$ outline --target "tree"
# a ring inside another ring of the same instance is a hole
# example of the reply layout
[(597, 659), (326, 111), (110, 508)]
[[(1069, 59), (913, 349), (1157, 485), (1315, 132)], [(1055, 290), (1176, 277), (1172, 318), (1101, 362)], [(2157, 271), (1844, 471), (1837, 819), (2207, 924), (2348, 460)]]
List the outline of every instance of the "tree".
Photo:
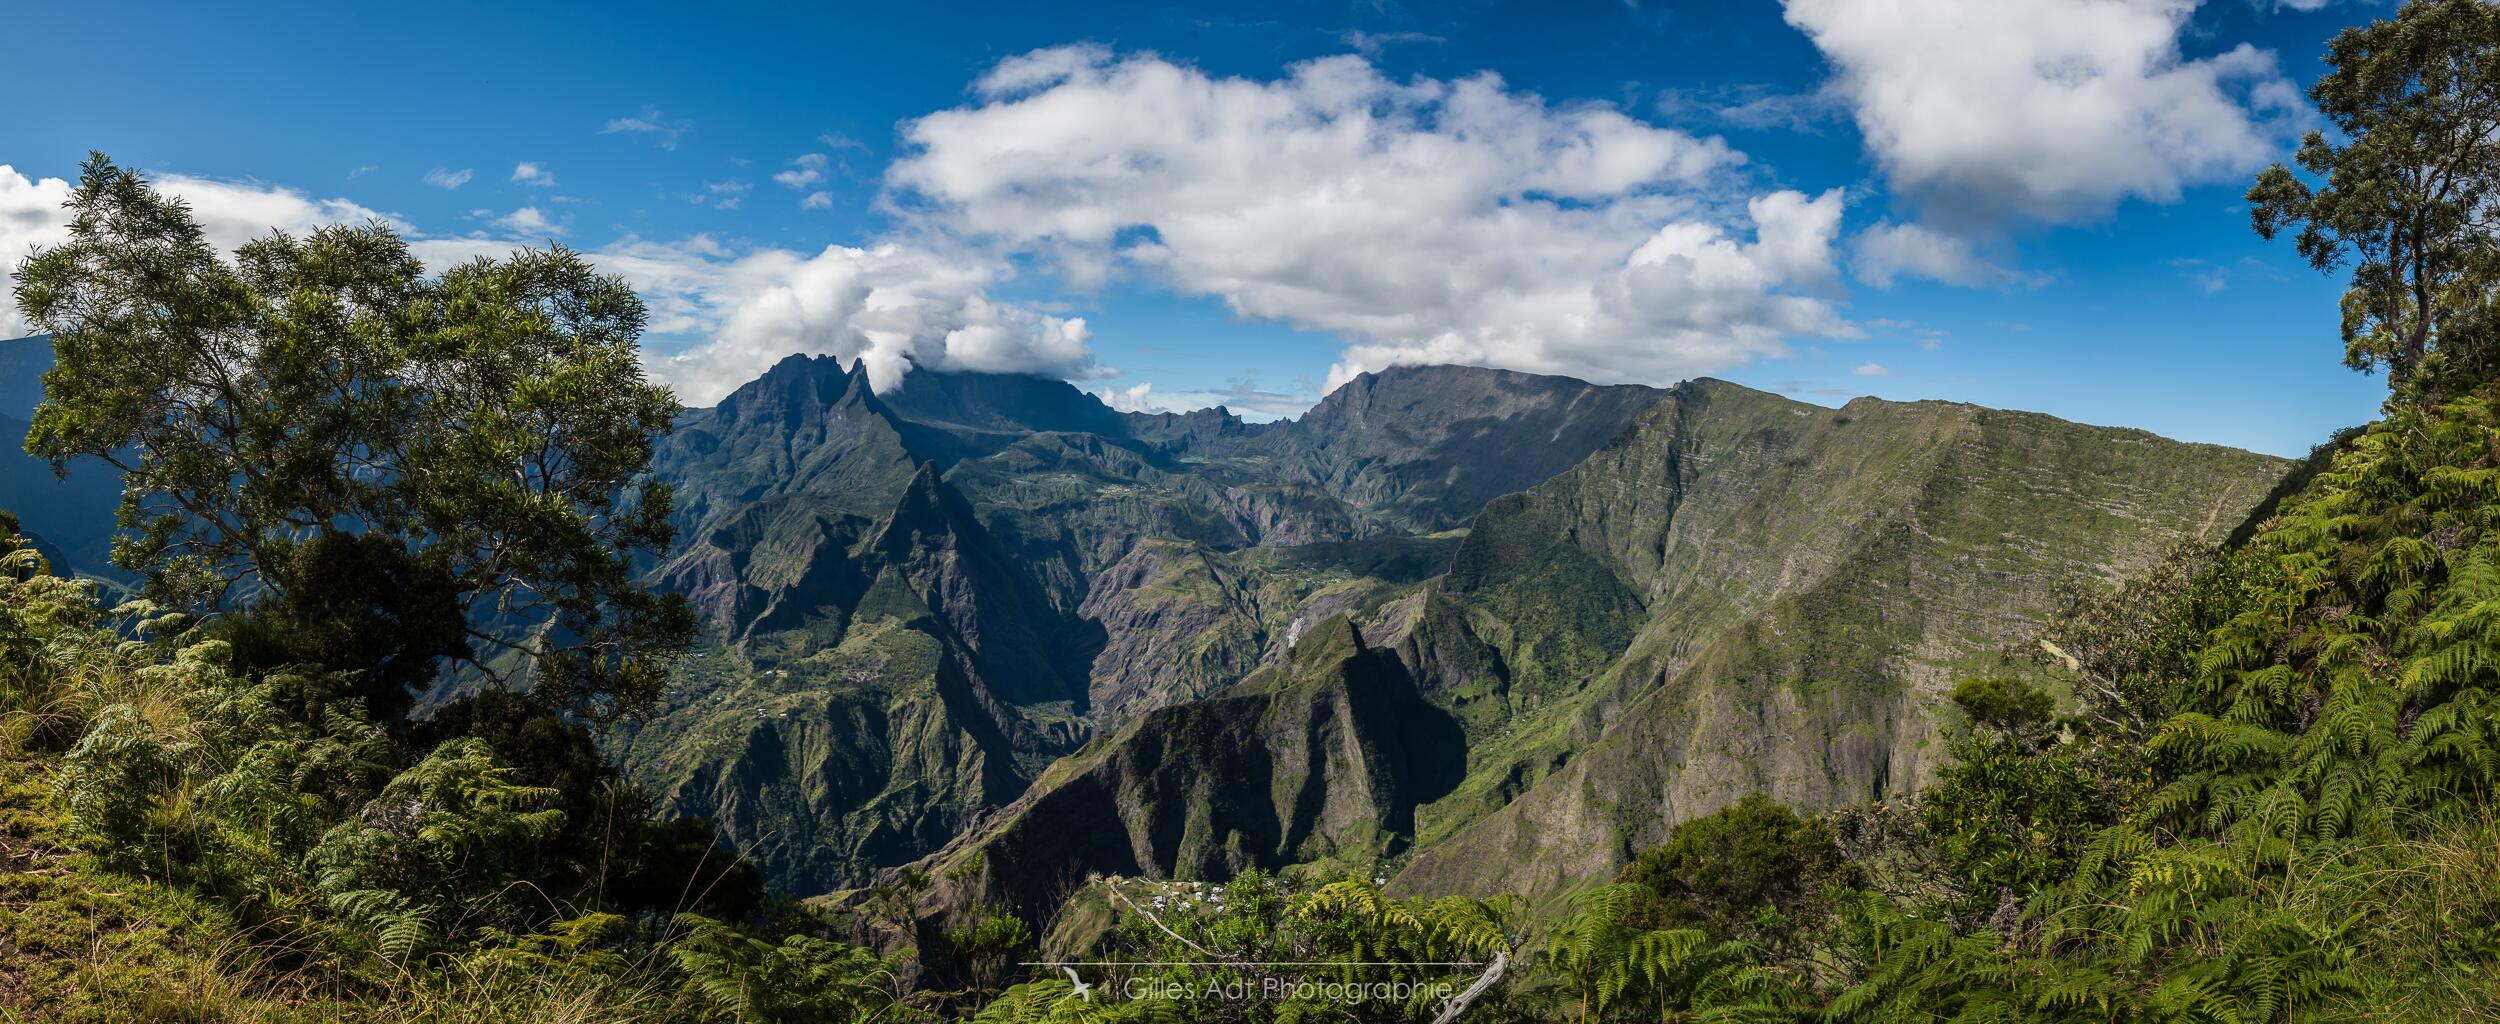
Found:
[(1677, 825), (1665, 843), (1642, 852), (1617, 877), (1643, 896), (1628, 907), (1626, 922), (1645, 928), (1700, 928), (1713, 937), (1747, 942), (1782, 960), (1803, 960), (1804, 938), (1833, 912), (1827, 890), (1860, 884), (1859, 871), (1845, 858), (1829, 821), (1802, 817), (1765, 794), (1752, 793), (1725, 809)]
[(682, 599), (654, 594), (634, 581), (635, 553), (661, 551), (671, 539), (669, 489), (643, 481), (655, 437), (669, 429), (679, 408), (667, 390), (644, 380), (635, 345), (647, 314), (630, 287), (562, 248), (470, 261), (430, 279), (405, 241), (381, 223), (323, 228), (301, 238), (275, 232), (222, 260), (184, 204), (96, 153), (71, 198), (70, 240), (32, 255), (19, 272), (18, 305), (36, 326), (53, 334), (57, 359), (27, 445), (62, 473), (76, 456), (98, 457), (122, 471), (126, 487), (116, 562), (140, 576), (151, 598), (184, 607), (253, 611), (308, 661), (351, 659), (373, 679), (368, 696), (388, 710), (451, 658), (502, 679), (525, 674), (531, 693), (549, 705), (600, 718), (636, 711), (658, 695), (667, 661), (691, 642), (695, 620)]
[(2500, 351), (2491, 341), (2494, 288), (2500, 286), (2500, 140), (2500, 9), (2482, 0), (2416, 0), (2391, 19), (2344, 31), (2331, 43), (2328, 72), (2309, 93), (2337, 133), (2309, 132), (2295, 161), (2323, 184), (2314, 187), (2281, 163), (2264, 170), (2248, 193), (2254, 230), (2267, 239), (2292, 230), (2300, 255), (2322, 272), (2352, 260), (2351, 283), (2342, 303), (2347, 365), (2367, 372), (2383, 366), (2398, 389), (2454, 371), (2479, 374), (2492, 370)]

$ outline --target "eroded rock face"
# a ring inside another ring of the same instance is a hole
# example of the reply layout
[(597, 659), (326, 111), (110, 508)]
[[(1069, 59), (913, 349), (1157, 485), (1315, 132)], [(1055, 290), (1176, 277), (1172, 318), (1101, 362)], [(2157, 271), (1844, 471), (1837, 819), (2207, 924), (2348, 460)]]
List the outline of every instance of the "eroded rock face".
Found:
[(1365, 646), (1356, 627), (1341, 615), (1311, 627), (1277, 663), (1214, 697), (1159, 708), (1059, 767), (982, 832), (940, 853), (933, 861), (957, 867), (980, 855), (972, 890), (1042, 921), (1092, 873), (1219, 879), (1247, 870), (1329, 860), (1365, 865), (1403, 852), (1412, 835), (1413, 809), (1450, 790), (1465, 769), (1463, 732), (1454, 717), (1422, 698), (1393, 652)]
[[(1393, 591), (1312, 594), (1270, 631), (1269, 645), (1294, 645), (1305, 611), (1350, 613), (1375, 656), (1393, 654), (1403, 686), (1462, 738), (1464, 770), (1451, 785), (1384, 789), (1361, 821), (1318, 813), (1298, 820), (1311, 846), (1283, 853), (1259, 827), (1158, 833), (1150, 824), (1239, 806), (1259, 790), (1247, 768), (1282, 758), (1272, 715), (1251, 712), (1232, 691), (1162, 710), (1061, 767), (1014, 807), (921, 866), (938, 870), (985, 864), (979, 883), (943, 898), (1001, 900), (1042, 909), (1082, 871), (1216, 879), (1281, 858), (1405, 859), (1393, 886), (1411, 892), (1524, 893), (1542, 900), (1613, 870), (1676, 824), (1761, 790), (1808, 809), (1907, 793), (1935, 768), (1942, 693), (1956, 677), (2009, 670), (1999, 652), (2033, 636), (2058, 581), (2071, 577), (2114, 581), (2192, 533), (2218, 538), (2260, 502), (2289, 464), (2265, 456), (1957, 404), (1860, 401), (1840, 410), (1811, 407), (1717, 381), (1681, 385), (1623, 434), (1550, 481), (1488, 503), (1433, 580)], [(1132, 595), (1160, 586), (1201, 594), (1183, 628), (1217, 637), (1220, 608), (1266, 607), (1228, 564), (1157, 556), (1129, 564)], [(1344, 718), (1363, 744), (1387, 744), (1415, 715)], [(1180, 787), (1164, 781), (1185, 764), (1217, 766)], [(1350, 761), (1331, 768), (1340, 780), (1364, 776)]]
[[(2034, 636), (2060, 579), (2113, 580), (2147, 565), (2176, 540), (2204, 531), (2216, 540), (2261, 500), (2289, 465), (2272, 457), (1964, 405), (1859, 400), (1838, 411), (1802, 406), (1716, 382), (1695, 382), (1652, 410), (1634, 432), (1551, 482), (1488, 506), (1442, 584), (1448, 600), (1409, 650), (1442, 692), (1500, 691), (1506, 666), (1531, 661), (1601, 664), (1491, 714), (1472, 715), (1470, 776), (1457, 795), (1419, 813), (1424, 841), (1396, 884), (1411, 891), (1499, 891), (1551, 895), (1582, 879), (1611, 872), (1674, 825), (1759, 790), (1809, 810), (1896, 796), (1916, 789), (1941, 757), (1938, 711), (1954, 678), (2005, 669), (1998, 652)], [(1570, 564), (1569, 592), (1621, 590), (1640, 604), (1629, 631), (1587, 627), (1608, 614), (1581, 614), (1568, 629), (1539, 623), (1540, 612), (1565, 606), (1564, 588), (1523, 583), (1527, 566)]]
[(2197, 529), (2229, 529), (2287, 468), (2282, 460), (1967, 405), (1871, 401), (1826, 410), (1711, 380), (1659, 391), (1464, 368), (1406, 368), (1358, 378), (1298, 421), (1250, 425), (1222, 412), (1122, 417), (1060, 382), (917, 372), (892, 396), (826, 360), (792, 360), (687, 424), (661, 462), (695, 521), (658, 578), (698, 599), (720, 638), (656, 719), (616, 745), (630, 771), (665, 793), (671, 810), (708, 816), (792, 893), (853, 886), (894, 865), (985, 866), (965, 894), (1044, 909), (1081, 870), (1206, 878), (1315, 859), (1404, 863), (1396, 884), (1410, 890), (1549, 893), (1614, 866), (1672, 826), (1758, 789), (1811, 809), (1909, 791), (1935, 766), (1940, 692), (2031, 632), (2062, 577), (2116, 578)]
[[(821, 892), (931, 853), (1027, 790), (1053, 762), (1162, 708), (1224, 692), (1278, 658), (1292, 629), (1409, 594), (1444, 566), (1457, 538), (1412, 536), (1412, 529), (1463, 523), (1491, 488), (1560, 471), (1622, 429), (1661, 392), (1489, 371), (1431, 367), (1367, 377), (1305, 423), (1249, 424), (1220, 411), (1158, 416), (1119, 415), (1063, 382), (1011, 376), (914, 372), (891, 394), (877, 395), (857, 368), (794, 356), (712, 409), (691, 411), (657, 458), (657, 475), (678, 489), (682, 542), (654, 578), (694, 599), (717, 637), (655, 719), (613, 744), (629, 773), (664, 793), (669, 811), (710, 817), (787, 892)], [(1506, 447), (1488, 439), (1505, 416), (1532, 426), (1540, 441)]]

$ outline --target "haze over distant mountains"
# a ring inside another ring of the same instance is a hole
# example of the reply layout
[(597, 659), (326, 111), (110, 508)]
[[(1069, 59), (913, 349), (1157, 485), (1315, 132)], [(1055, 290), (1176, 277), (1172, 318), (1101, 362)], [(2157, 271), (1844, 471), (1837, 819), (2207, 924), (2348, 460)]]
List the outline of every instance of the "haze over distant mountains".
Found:
[(53, 363), (48, 337), (0, 340), (0, 507), (15, 512), (48, 561), (68, 571), (111, 576), (110, 552), (120, 494), (118, 474), (103, 464), (78, 464), (66, 478), (58, 477), (47, 462), (26, 454), (23, 447), (33, 410), (43, 399), (42, 375)]

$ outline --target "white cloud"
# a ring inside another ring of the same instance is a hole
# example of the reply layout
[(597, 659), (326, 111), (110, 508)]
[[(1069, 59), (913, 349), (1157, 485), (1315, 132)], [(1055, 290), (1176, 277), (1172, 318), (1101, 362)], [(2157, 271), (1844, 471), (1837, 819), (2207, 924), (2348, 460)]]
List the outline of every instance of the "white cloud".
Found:
[(524, 206), (492, 221), (495, 226), (524, 237), (541, 239), (566, 234), (566, 228), (550, 219), (534, 206)]
[(655, 136), (663, 149), (673, 150), (677, 148), (680, 138), (694, 126), (690, 120), (669, 117), (655, 107), (645, 107), (642, 114), (611, 119), (600, 129), (599, 134), (631, 134), (650, 135)]
[(1182, 411), (1220, 407), (1247, 420), (1262, 421), (1298, 415), (1308, 410), (1320, 398), (1308, 378), (1299, 378), (1299, 390), (1279, 391), (1261, 388), (1254, 379), (1232, 378), (1223, 387), (1198, 390), (1169, 391), (1153, 395), (1154, 404), (1164, 410)]
[(1853, 375), (1865, 377), (1889, 377), (1893, 371), (1881, 364), (1869, 361), (1854, 367), (1852, 371)]
[(791, 168), (775, 174), (773, 180), (787, 188), (794, 190), (804, 190), (825, 180), (829, 161), (826, 155), (821, 153), (807, 153), (790, 161)]
[(985, 291), (999, 276), (987, 262), (891, 243), (858, 248), (836, 245), (812, 256), (778, 248), (735, 253), (701, 236), (672, 245), (629, 240), (591, 254), (601, 267), (629, 278), (653, 309), (653, 332), (710, 338), (691, 348), (653, 363), (690, 404), (710, 404), (792, 352), (865, 360), (875, 387), (888, 389), (913, 367), (1087, 377), (1096, 369), (1085, 320), (1052, 316), (990, 299)]
[(832, 205), (832, 195), (828, 192), (819, 191), (810, 193), (803, 198), (801, 205), (806, 209), (830, 209)]
[(344, 198), (315, 198), (297, 189), (257, 182), (234, 182), (167, 174), (151, 178), (158, 187), (186, 200), (208, 240), (226, 252), (276, 231), (300, 235), (328, 225), (399, 220)]
[[(227, 252), (276, 230), (299, 235), (327, 225), (389, 219), (382, 214), (346, 199), (314, 198), (298, 190), (259, 183), (221, 181), (178, 175), (157, 175), (152, 180), (158, 187), (187, 201), (209, 242)], [(19, 316), (14, 299), (14, 273), (19, 263), (38, 246), (56, 245), (69, 240), (68, 215), (62, 207), (73, 186), (62, 178), (32, 179), (0, 163), (0, 338), (26, 335), (31, 327)]]
[(473, 178), (473, 170), (465, 168), (455, 171), (439, 167), (427, 172), (423, 180), (428, 185), (448, 190), (457, 190)]
[[(1099, 376), (1085, 320), (1051, 315), (989, 298), (988, 289), (1006, 272), (987, 257), (891, 243), (857, 247), (834, 245), (814, 254), (778, 248), (737, 249), (701, 234), (672, 243), (629, 238), (584, 253), (596, 267), (626, 278), (649, 307), (645, 362), (690, 405), (710, 405), (792, 353), (865, 360), (875, 387), (888, 390), (914, 367), (1087, 378)], [(411, 246), (430, 267), (441, 269), (478, 256), (500, 257), (526, 242), (488, 237), (422, 239)]]
[(535, 162), (523, 161), (516, 164), (510, 178), (510, 182), (535, 187), (553, 187), (558, 184), (556, 176), (547, 168)]
[(2189, 185), (2236, 179), (2272, 159), (2309, 116), (2295, 86), (2281, 75), (2272, 54), (2244, 45), (2207, 58), (2184, 59), (2178, 38), (2198, 0), (1787, 0), (1786, 19), (1808, 35), (1837, 68), (1836, 88), (1848, 101), (1867, 145), (1893, 188), (1919, 202), (1929, 217), (1959, 232), (2019, 218), (2069, 223), (2105, 216), (2123, 199), (2173, 201)]
[(1922, 278), (1960, 286), (2033, 287), (2046, 283), (2046, 278), (2001, 266), (1979, 255), (1969, 239), (1917, 225), (1881, 221), (1860, 233), (1854, 240), (1852, 269), (1860, 281), (1887, 290), (1903, 277)]
[(1012, 255), (1035, 256), (1081, 287), (1130, 271), (1154, 276), (1183, 292), (1220, 297), (1235, 313), (1338, 333), (1351, 342), (1330, 381), (1393, 363), (1457, 361), (1612, 379), (1670, 380), (1782, 351), (1787, 337), (1854, 334), (1827, 302), (1842, 195), (1782, 192), (1741, 201), (1720, 172), (1744, 159), (1720, 141), (1656, 127), (1601, 105), (1555, 106), (1489, 76), (1391, 81), (1358, 56), (1296, 64), (1281, 80), (1220, 79), (1152, 56), (1118, 57), (1099, 47), (1066, 47), (1009, 58), (975, 84), (978, 105), (937, 113), (905, 125), (906, 155), (888, 171), (889, 190), (919, 225)]
[(1106, 387), (1094, 393), (1096, 397), (1115, 410), (1123, 412), (1150, 413), (1167, 411), (1152, 396), (1152, 382), (1142, 382), (1127, 388)]
[(7, 164), (0, 164), (0, 287), (5, 287), (6, 295), (0, 295), (0, 339), (15, 338), (30, 334), (31, 328), (20, 315), (14, 298), (14, 275), (19, 264), (39, 246), (57, 245), (68, 239), (67, 218), (62, 208), (71, 190), (70, 184), (62, 178), (29, 179)]
[[(889, 389), (913, 368), (1035, 374), (1082, 379), (1099, 376), (1085, 320), (1051, 315), (991, 299), (986, 291), (1005, 272), (985, 257), (890, 243), (858, 247), (834, 245), (814, 254), (779, 248), (738, 249), (701, 234), (671, 243), (630, 238), (583, 253), (598, 269), (625, 277), (649, 308), (644, 361), (690, 405), (710, 405), (792, 353), (865, 360), (875, 387)], [(498, 258), (527, 242), (489, 237), (423, 239), (411, 245), (428, 266), (439, 269), (481, 256)]]
[[(857, 248), (834, 246), (813, 255), (781, 249), (734, 250), (702, 235), (668, 245), (630, 238), (586, 254), (600, 269), (627, 277), (652, 310), (647, 341), (679, 351), (647, 355), (655, 373), (674, 383), (687, 401), (707, 405), (792, 352), (865, 359), (879, 388), (890, 387), (912, 366), (1084, 377), (1097, 373), (1086, 323), (992, 300), (986, 291), (1005, 271), (988, 257), (893, 244)], [(226, 252), (276, 230), (298, 235), (325, 225), (389, 219), (348, 199), (314, 198), (297, 189), (160, 174), (154, 183), (189, 202), (209, 241)], [(58, 178), (33, 179), (0, 164), (0, 286), (34, 247), (66, 242), (70, 183)], [(417, 256), (437, 271), (478, 256), (500, 257), (561, 230), (532, 206), (493, 221), (509, 237), (427, 237), (400, 224)], [(0, 338), (28, 332), (11, 301), (0, 309)]]

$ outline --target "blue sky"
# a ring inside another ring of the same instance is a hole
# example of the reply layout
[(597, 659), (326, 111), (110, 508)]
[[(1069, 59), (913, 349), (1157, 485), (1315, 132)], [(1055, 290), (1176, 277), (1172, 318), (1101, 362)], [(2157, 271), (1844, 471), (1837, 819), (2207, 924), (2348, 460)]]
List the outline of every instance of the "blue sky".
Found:
[(403, 225), (435, 263), (551, 239), (588, 251), (643, 286), (658, 312), (653, 366), (701, 402), (791, 350), (868, 355), (890, 375), (919, 364), (1056, 373), (1132, 406), (1291, 414), (1345, 374), (1390, 363), (1452, 359), (1655, 384), (1702, 372), (1828, 404), (1852, 395), (1967, 400), (2292, 455), (2375, 412), (2384, 384), (2340, 367), (2333, 281), (2250, 234), (2238, 192), (2309, 121), (2296, 99), (2336, 29), (2388, 12), (2385, 5), (2163, 0), (1792, 0), (1788, 3), (1403, 4), (1358, 4), (669, 6), (264, 6), (244, 15), (197, 5), (41, 6), (12, 13), (17, 98), (0, 116), (0, 258), (57, 236), (44, 213), (89, 148), (150, 171), (191, 199), (221, 240), (377, 213)]

